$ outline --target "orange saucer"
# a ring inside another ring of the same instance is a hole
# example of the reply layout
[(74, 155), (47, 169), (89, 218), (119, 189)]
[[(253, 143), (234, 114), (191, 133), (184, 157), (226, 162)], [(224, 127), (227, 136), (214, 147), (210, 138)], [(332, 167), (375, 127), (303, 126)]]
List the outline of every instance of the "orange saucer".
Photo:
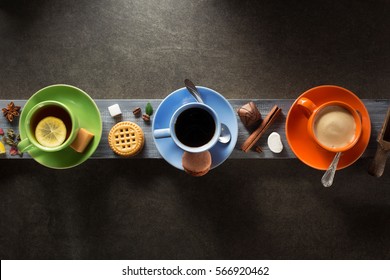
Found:
[(322, 170), (326, 170), (329, 166), (335, 155), (335, 154), (324, 149), (317, 144), (309, 135), (307, 129), (307, 124), (308, 120), (301, 109), (298, 107), (297, 102), (300, 98), (305, 97), (311, 100), (318, 106), (326, 102), (333, 101), (341, 101), (347, 103), (357, 110), (361, 114), (362, 122), (362, 133), (358, 142), (349, 150), (343, 153), (340, 158), (337, 169), (341, 169), (347, 167), (355, 162), (364, 152), (369, 142), (371, 133), (371, 124), (369, 115), (367, 110), (363, 103), (355, 94), (348, 90), (338, 86), (328, 85), (323, 85), (308, 90), (298, 97), (289, 110), (286, 121), (286, 137), (291, 149), (300, 160), (306, 164), (316, 169)]

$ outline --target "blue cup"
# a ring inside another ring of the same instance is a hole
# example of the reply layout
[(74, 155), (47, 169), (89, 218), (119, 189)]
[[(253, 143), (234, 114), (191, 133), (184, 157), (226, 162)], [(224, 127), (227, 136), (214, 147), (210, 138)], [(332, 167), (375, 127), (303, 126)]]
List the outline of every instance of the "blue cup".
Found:
[(197, 102), (191, 102), (183, 105), (175, 111), (170, 120), (169, 127), (155, 130), (153, 132), (154, 137), (158, 139), (163, 138), (171, 137), (175, 144), (183, 150), (192, 153), (200, 153), (211, 149), (218, 141), (221, 131), (221, 122), (216, 112), (209, 106), (205, 104)]

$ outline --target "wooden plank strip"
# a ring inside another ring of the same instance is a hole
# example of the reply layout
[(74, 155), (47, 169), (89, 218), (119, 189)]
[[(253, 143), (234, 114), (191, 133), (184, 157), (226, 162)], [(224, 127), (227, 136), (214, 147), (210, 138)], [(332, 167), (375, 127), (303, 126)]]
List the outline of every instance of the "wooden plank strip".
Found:
[[(296, 158), (287, 143), (285, 131), (285, 123), (287, 114), (294, 100), (290, 99), (228, 99), (235, 111), (243, 105), (251, 101), (255, 102), (259, 109), (260, 113), (264, 116), (268, 114), (275, 104), (282, 109), (282, 113), (270, 127), (260, 140), (256, 144), (263, 148), (263, 152), (261, 153), (251, 150), (246, 153), (240, 149), (242, 145), (251, 133), (241, 122), (237, 114), (238, 129), (239, 133), (237, 143), (229, 159), (285, 159)], [(163, 99), (154, 99), (150, 100), (144, 99), (96, 99), (95, 101), (100, 111), (103, 124), (103, 131), (101, 141), (96, 151), (91, 158), (94, 159), (119, 159), (120, 157), (114, 154), (109, 148), (107, 139), (108, 133), (111, 128), (116, 122), (109, 114), (107, 107), (117, 103), (121, 108), (123, 114), (122, 119), (134, 122), (141, 126), (145, 134), (145, 146), (142, 152), (134, 157), (126, 160), (141, 159), (145, 158), (156, 159), (162, 159), (153, 141), (151, 128), (152, 122), (146, 123), (140, 118), (136, 118), (132, 112), (134, 108), (139, 107), (145, 112), (146, 103), (150, 101), (155, 111)], [(372, 131), (370, 141), (368, 146), (362, 157), (373, 157), (376, 150), (376, 138), (381, 128), (388, 108), (390, 103), (390, 99), (362, 99), (370, 115), (372, 127)], [(278, 132), (281, 136), (284, 147), (283, 153), (278, 154), (272, 153), (268, 148), (266, 143), (268, 135), (273, 131)], [(4, 117), (0, 117), (0, 127), (6, 131), (9, 127), (18, 132), (18, 118), (11, 125)], [(27, 159), (31, 158), (26, 152), (22, 158), (18, 156), (10, 156), (8, 153), (0, 159)], [(15, 104), (23, 107), (27, 100), (13, 100)], [(9, 102), (8, 100), (0, 100), (0, 104), (1, 108), (5, 107)]]

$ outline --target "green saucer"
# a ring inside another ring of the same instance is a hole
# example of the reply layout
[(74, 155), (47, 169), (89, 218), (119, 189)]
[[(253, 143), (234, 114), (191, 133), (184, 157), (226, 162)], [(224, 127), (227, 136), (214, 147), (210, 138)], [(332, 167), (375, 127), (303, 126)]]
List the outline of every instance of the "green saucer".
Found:
[(42, 101), (49, 100), (59, 101), (67, 105), (70, 109), (74, 111), (78, 117), (80, 127), (84, 128), (94, 134), (94, 138), (83, 153), (78, 153), (69, 147), (57, 152), (44, 152), (37, 149), (33, 149), (28, 152), (32, 158), (41, 164), (47, 167), (57, 169), (64, 169), (76, 166), (88, 159), (95, 151), (99, 144), (102, 133), (102, 122), (99, 110), (92, 98), (85, 92), (73, 86), (61, 84), (57, 85), (52, 85), (44, 88), (35, 93), (26, 103), (22, 110), (19, 122), (19, 128), (21, 139), (26, 138), (26, 132), (23, 124), (28, 113), (31, 108)]

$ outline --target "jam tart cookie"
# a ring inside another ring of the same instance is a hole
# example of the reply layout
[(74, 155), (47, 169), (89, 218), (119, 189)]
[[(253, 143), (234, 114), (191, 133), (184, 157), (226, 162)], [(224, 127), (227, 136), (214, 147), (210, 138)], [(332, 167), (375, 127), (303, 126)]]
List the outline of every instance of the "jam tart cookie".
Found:
[(130, 157), (135, 155), (143, 149), (144, 143), (144, 134), (141, 128), (136, 124), (132, 122), (127, 121), (123, 121), (118, 123), (112, 127), (109, 133), (108, 138), (109, 145), (112, 150), (117, 154), (126, 157)]

